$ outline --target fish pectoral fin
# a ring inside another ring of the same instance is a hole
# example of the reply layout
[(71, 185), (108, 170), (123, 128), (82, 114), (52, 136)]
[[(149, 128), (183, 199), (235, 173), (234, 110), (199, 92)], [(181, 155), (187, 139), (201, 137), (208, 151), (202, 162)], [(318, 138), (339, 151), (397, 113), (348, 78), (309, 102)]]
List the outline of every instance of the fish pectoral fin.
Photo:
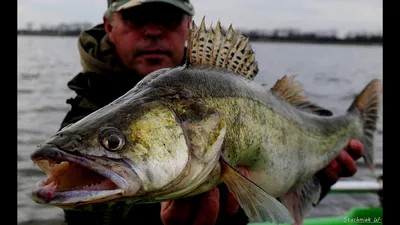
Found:
[(305, 216), (307, 215), (311, 208), (313, 206), (317, 204), (319, 200), (321, 192), (321, 188), (319, 180), (315, 176), (308, 180), (303, 183), (297, 184), (287, 193), (283, 196), (279, 198), (280, 200), (286, 207), (290, 212), (292, 216), (295, 220), (295, 225), (301, 225)]
[(294, 221), (291, 217), (289, 212), (284, 205), (280, 203), (277, 199), (270, 195), (257, 185), (253, 182), (242, 175), (235, 169), (224, 160), (221, 160), (222, 171), (222, 180), (226, 185), (229, 190), (236, 198), (238, 202), (248, 217), (251, 223), (268, 222), (277, 224), (284, 223), (293, 223)]

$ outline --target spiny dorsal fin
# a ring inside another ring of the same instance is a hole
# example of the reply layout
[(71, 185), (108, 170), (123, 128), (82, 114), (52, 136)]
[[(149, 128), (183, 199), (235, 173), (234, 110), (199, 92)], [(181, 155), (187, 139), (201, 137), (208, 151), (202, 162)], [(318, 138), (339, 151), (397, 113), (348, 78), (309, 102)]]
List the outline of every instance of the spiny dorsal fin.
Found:
[(323, 116), (329, 116), (333, 115), (332, 112), (317, 105), (313, 103), (311, 103), (305, 94), (303, 89), (301, 85), (298, 81), (294, 81), (295, 75), (292, 75), (288, 77), (285, 75), (275, 83), (275, 84), (271, 89), (272, 92), (281, 97), (288, 102), (293, 105), (303, 110), (308, 111), (315, 114)]
[(255, 60), (254, 52), (249, 42), (249, 39), (239, 32), (234, 30), (231, 24), (224, 36), (219, 20), (213, 30), (212, 23), (207, 31), (206, 29), (204, 16), (199, 27), (192, 20), (192, 26), (189, 35), (186, 60), (189, 65), (209, 65), (225, 69), (236, 73), (252, 81), (259, 71), (258, 64)]

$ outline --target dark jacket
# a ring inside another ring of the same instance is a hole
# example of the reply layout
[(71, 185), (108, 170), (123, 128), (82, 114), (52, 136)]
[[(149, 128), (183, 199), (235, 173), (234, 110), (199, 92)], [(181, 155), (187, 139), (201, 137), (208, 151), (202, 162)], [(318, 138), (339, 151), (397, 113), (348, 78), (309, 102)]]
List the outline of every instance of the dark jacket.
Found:
[(104, 106), (125, 93), (136, 85), (142, 78), (133, 71), (125, 70), (118, 58), (112, 45), (109, 41), (101, 24), (82, 33), (79, 38), (78, 45), (79, 53), (81, 57), (82, 72), (81, 72), (68, 82), (68, 87), (76, 93), (75, 97), (67, 100), (67, 103), (71, 105), (71, 108), (62, 122), (61, 128), (69, 124), (77, 121), (92, 112)]

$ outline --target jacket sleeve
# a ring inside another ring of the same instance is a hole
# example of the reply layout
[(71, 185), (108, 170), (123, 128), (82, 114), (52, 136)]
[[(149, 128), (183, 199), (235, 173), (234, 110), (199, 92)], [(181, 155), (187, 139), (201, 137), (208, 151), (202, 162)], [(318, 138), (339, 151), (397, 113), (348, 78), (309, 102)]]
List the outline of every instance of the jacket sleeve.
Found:
[(143, 77), (132, 75), (132, 73), (122, 74), (118, 74), (102, 75), (90, 72), (85, 73), (80, 73), (68, 82), (68, 88), (76, 93), (75, 97), (67, 100), (67, 104), (71, 104), (71, 109), (67, 114), (61, 124), (61, 128), (67, 125), (75, 122), (113, 101), (134, 87)]
[(89, 99), (90, 84), (87, 74), (80, 73), (67, 83), (68, 87), (76, 93), (75, 97), (66, 100), (66, 103), (71, 105), (70, 111), (68, 111), (61, 124), (60, 129), (72, 123), (74, 123), (93, 112), (99, 108), (99, 106)]
[(71, 98), (66, 101), (66, 103), (71, 105), (71, 109), (67, 113), (62, 122), (61, 125), (60, 129), (68, 125), (76, 122), (93, 112), (99, 108), (94, 104), (90, 102), (87, 98), (80, 95), (78, 95), (74, 98)]

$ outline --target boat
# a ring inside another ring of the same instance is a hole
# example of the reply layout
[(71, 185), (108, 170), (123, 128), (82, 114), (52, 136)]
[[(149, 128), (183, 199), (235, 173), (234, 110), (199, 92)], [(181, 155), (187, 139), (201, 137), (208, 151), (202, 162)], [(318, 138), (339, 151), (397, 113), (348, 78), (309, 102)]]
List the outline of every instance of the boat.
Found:
[[(371, 225), (382, 225), (383, 221), (382, 222), (383, 207), (382, 209), (383, 199), (383, 175), (379, 175), (376, 180), (366, 181), (339, 181), (332, 186), (329, 195), (340, 194), (360, 194), (373, 193), (378, 195), (380, 201), (379, 205), (373, 206), (359, 206), (353, 207), (347, 211), (344, 215), (337, 216), (308, 218), (304, 219), (303, 225)], [(275, 225), (272, 223), (251, 223), (248, 225)], [(291, 225), (289, 224), (281, 224), (284, 225)]]

